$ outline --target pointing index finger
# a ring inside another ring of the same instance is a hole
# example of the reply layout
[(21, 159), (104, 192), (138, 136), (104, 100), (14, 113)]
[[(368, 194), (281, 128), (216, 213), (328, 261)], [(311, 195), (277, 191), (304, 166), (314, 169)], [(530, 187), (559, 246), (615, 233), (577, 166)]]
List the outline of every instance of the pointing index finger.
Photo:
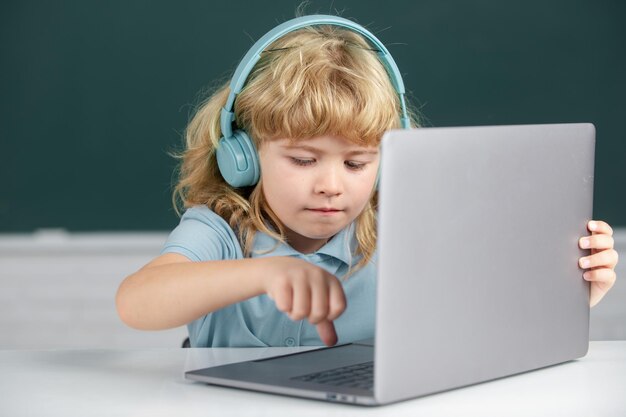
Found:
[(323, 343), (327, 346), (332, 346), (336, 344), (338, 339), (334, 325), (332, 321), (327, 320), (323, 320), (316, 325), (318, 333)]

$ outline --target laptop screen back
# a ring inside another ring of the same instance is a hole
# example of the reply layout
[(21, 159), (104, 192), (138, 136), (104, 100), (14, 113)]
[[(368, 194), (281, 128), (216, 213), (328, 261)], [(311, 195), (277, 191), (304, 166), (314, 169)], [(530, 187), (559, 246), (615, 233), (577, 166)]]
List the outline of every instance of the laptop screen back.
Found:
[(586, 222), (592, 218), (595, 130), (592, 124), (562, 124), (455, 128), (425, 128), (388, 132), (383, 139), (378, 241), (379, 259), (375, 365), (375, 397), (381, 404), (526, 371), (584, 356), (588, 348), (589, 288), (578, 266), (578, 258), (587, 253), (578, 248), (578, 238), (587, 234)]

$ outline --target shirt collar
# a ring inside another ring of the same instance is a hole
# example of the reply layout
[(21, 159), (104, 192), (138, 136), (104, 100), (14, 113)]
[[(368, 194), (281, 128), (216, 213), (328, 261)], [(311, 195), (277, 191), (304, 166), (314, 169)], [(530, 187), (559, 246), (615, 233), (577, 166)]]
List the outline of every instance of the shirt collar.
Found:
[[(335, 235), (323, 246), (314, 254), (330, 256), (337, 259), (350, 266), (357, 263), (361, 257), (354, 255), (357, 247), (357, 243), (355, 233), (355, 226), (353, 222)], [(253, 247), (253, 256), (257, 257), (274, 256), (292, 256), (305, 257), (311, 254), (305, 255), (295, 250), (289, 245), (285, 243), (279, 243), (275, 249), (271, 250), (277, 244), (276, 240), (265, 233), (261, 231), (257, 231), (255, 235)], [(264, 253), (269, 250), (270, 252)]]

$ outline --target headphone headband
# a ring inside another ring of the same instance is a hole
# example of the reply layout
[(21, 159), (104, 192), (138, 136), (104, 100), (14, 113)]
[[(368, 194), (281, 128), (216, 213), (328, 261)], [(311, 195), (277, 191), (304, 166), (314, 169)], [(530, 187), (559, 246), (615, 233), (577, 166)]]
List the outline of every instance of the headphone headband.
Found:
[(362, 35), (376, 47), (378, 56), (388, 73), (390, 79), (400, 99), (401, 111), (401, 122), (403, 128), (409, 128), (410, 124), (407, 113), (404, 95), (405, 91), (404, 84), (398, 68), (393, 58), (384, 45), (370, 32), (363, 27), (347, 19), (329, 15), (311, 15), (292, 19), (279, 25), (257, 40), (240, 62), (235, 71), (230, 84), (230, 91), (225, 106), (221, 109), (220, 124), (223, 136), (227, 138), (232, 136), (232, 123), (234, 119), (234, 103), (236, 97), (240, 92), (254, 66), (261, 57), (261, 52), (274, 41), (288, 33), (304, 27), (315, 25), (334, 25), (350, 29)]

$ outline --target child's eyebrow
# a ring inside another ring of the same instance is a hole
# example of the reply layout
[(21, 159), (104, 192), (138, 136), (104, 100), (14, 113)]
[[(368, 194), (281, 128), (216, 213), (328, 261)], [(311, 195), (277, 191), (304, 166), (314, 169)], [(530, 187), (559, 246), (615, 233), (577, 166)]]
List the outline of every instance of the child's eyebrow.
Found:
[[(283, 145), (283, 147), (290, 150), (299, 149), (314, 153), (321, 154), (327, 153), (321, 149), (306, 145)], [(356, 150), (347, 151), (346, 155), (364, 155), (362, 154), (371, 155), (376, 155), (379, 153), (377, 149), (371, 150), (358, 149)]]

